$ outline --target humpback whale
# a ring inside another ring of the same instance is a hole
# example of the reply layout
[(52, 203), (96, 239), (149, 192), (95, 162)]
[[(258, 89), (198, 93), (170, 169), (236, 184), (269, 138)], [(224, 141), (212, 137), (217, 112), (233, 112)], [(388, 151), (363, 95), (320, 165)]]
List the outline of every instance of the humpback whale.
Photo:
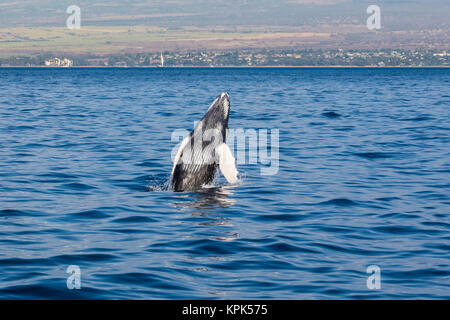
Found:
[(179, 149), (175, 157), (171, 175), (170, 184), (174, 192), (199, 190), (204, 186), (210, 184), (214, 179), (218, 168), (230, 184), (235, 184), (238, 180), (237, 176), (238, 172), (235, 166), (235, 159), (232, 154), (230, 149), (226, 143), (230, 105), (229, 95), (226, 93), (221, 93), (212, 103), (203, 117), (195, 126), (193, 131), (181, 142)]

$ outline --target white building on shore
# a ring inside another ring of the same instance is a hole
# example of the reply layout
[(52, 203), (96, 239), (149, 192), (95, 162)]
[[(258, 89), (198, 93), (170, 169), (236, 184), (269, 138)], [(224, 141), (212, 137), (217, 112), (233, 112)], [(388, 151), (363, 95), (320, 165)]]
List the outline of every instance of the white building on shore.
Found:
[(56, 57), (45, 61), (45, 66), (58, 67), (72, 67), (73, 65), (73, 61), (69, 59), (66, 58), (62, 59)]

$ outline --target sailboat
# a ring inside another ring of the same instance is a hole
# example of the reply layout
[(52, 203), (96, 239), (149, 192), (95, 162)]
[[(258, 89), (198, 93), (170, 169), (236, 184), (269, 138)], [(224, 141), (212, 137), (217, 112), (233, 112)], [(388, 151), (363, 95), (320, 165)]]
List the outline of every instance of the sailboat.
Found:
[(164, 58), (162, 53), (161, 52), (160, 59), (160, 67), (164, 67)]

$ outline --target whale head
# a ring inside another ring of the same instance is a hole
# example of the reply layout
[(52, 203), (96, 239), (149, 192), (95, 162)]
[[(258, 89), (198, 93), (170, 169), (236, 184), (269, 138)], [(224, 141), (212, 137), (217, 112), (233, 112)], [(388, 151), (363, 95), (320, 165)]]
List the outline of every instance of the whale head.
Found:
[(223, 140), (226, 141), (226, 129), (228, 129), (228, 123), (230, 108), (230, 99), (228, 93), (223, 92), (215, 99), (208, 109), (204, 116), (197, 125), (196, 127), (200, 125), (202, 126), (203, 130), (215, 129), (221, 132), (223, 136)]

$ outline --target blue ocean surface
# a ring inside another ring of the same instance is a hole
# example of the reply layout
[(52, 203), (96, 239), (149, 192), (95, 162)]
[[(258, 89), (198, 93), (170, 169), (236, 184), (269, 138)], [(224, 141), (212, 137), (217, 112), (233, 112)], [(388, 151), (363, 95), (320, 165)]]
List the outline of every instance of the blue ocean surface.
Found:
[[(450, 68), (229, 68), (81, 69), (12, 68), (0, 70), (0, 299), (450, 299)], [(232, 187), (221, 177), (210, 187), (198, 192), (176, 193), (165, 189), (172, 167), (171, 154), (178, 144), (171, 136), (178, 130), (191, 130), (217, 95), (223, 91), (230, 93), (231, 107), (229, 127), (259, 132), (266, 129), (270, 146), (270, 133), (279, 130), (279, 167), (270, 175), (261, 174), (267, 163), (239, 163), (240, 182)], [(67, 268), (74, 265), (79, 267), (81, 289), (69, 289)], [(366, 270), (371, 265), (380, 267), (380, 289), (369, 289), (373, 274)]]

